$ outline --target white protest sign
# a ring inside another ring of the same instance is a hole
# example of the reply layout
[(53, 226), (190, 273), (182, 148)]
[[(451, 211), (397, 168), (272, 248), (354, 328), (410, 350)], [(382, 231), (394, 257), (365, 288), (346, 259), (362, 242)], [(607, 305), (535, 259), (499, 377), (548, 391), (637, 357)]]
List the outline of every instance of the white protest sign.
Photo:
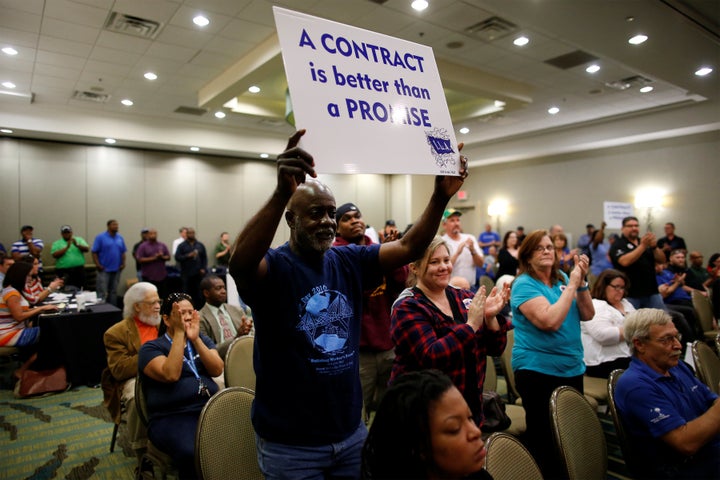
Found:
[(604, 216), (604, 220), (607, 224), (607, 228), (614, 229), (620, 229), (622, 226), (622, 219), (628, 216), (633, 216), (634, 212), (633, 205), (630, 203), (612, 202), (606, 201), (603, 202)]
[(459, 169), (457, 143), (432, 48), (418, 44), (277, 7), (273, 7), (296, 125), (307, 130), (299, 145), (314, 156), (316, 170), (321, 173), (443, 174), (457, 175)]

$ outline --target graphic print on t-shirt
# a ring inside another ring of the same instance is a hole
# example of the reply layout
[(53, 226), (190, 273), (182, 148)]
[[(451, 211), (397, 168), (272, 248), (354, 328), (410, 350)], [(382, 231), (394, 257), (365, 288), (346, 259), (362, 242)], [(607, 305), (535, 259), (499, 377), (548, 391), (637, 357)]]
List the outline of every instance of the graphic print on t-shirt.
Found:
[(319, 357), (311, 359), (318, 373), (331, 374), (337, 374), (351, 367), (352, 353), (345, 347), (348, 339), (350, 322), (353, 317), (352, 307), (343, 293), (330, 289), (323, 285), (315, 288), (301, 300), (300, 314), (301, 320), (296, 328), (304, 333)]

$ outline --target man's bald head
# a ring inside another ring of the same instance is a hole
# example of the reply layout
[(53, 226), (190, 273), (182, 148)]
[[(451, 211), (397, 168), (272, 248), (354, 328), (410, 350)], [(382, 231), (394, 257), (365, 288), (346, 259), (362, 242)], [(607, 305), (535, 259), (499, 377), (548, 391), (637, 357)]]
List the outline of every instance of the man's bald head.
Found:
[(291, 231), (290, 245), (294, 252), (299, 255), (309, 257), (322, 256), (332, 245), (335, 239), (337, 225), (335, 220), (336, 210), (335, 199), (330, 189), (324, 184), (316, 180), (309, 180), (298, 187), (288, 203), (285, 219)]

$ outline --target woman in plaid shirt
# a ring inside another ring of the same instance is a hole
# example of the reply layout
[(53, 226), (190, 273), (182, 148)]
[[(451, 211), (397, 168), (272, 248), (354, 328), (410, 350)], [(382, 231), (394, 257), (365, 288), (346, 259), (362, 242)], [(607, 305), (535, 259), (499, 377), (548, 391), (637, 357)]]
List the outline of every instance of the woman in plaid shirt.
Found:
[(487, 297), (483, 286), (474, 297), (471, 291), (455, 288), (449, 284), (452, 273), (451, 253), (446, 243), (439, 237), (435, 237), (422, 258), (411, 264), (410, 269), (416, 280), (416, 285), (403, 291), (392, 307), (391, 332), (396, 354), (390, 382), (405, 372), (436, 368), (448, 375), (466, 400), (478, 425), (482, 426), (482, 395), (487, 355), (500, 356), (506, 345), (507, 320), (499, 313), (508, 300), (509, 286), (501, 290), (494, 288)]

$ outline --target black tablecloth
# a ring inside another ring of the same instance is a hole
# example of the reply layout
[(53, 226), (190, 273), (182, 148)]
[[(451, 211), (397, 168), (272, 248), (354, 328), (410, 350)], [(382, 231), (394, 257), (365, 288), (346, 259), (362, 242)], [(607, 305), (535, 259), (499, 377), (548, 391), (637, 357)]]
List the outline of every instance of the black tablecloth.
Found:
[(41, 331), (37, 360), (32, 369), (52, 368), (61, 365), (65, 366), (68, 379), (73, 385), (99, 385), (102, 371), (107, 365), (107, 358), (102, 335), (111, 326), (122, 319), (122, 311), (109, 303), (88, 306), (85, 312), (72, 311), (66, 313), (39, 315), (39, 324)]

